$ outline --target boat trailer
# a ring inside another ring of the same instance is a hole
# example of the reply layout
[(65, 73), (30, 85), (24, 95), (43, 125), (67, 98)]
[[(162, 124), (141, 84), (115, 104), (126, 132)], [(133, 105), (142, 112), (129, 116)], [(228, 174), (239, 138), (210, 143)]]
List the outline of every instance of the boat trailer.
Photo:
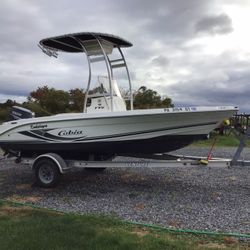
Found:
[(138, 155), (138, 157), (124, 157), (121, 159), (118, 157), (104, 161), (100, 160), (99, 161), (89, 158), (89, 160), (69, 160), (63, 159), (60, 155), (53, 153), (42, 154), (35, 158), (31, 158), (11, 157), (7, 154), (2, 160), (9, 158), (13, 159), (16, 164), (21, 163), (26, 165), (30, 165), (35, 174), (36, 182), (37, 186), (48, 188), (57, 186), (60, 180), (62, 174), (64, 174), (75, 168), (82, 168), (94, 172), (100, 172), (107, 168), (142, 168), (147, 167), (154, 168), (159, 167), (164, 168), (185, 167), (197, 167), (197, 169), (202, 169), (207, 168), (211, 169), (220, 168), (244, 168), (250, 166), (250, 161), (239, 160), (242, 152), (246, 144), (246, 142), (250, 137), (250, 126), (243, 135), (239, 136), (237, 130), (231, 129), (240, 142), (238, 147), (232, 159), (216, 158), (205, 157), (187, 156), (166, 154), (142, 155)]

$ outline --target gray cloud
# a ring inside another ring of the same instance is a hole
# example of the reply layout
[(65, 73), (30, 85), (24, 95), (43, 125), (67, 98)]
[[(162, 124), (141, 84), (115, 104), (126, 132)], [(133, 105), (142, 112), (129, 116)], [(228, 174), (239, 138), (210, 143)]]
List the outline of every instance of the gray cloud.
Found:
[(176, 104), (181, 105), (207, 105), (211, 106), (215, 105), (227, 105), (240, 106), (242, 112), (244, 111), (249, 112), (250, 102), (249, 96), (250, 96), (249, 82), (250, 78), (250, 74), (248, 70), (240, 72), (232, 69), (225, 72), (226, 78), (225, 76), (223, 80), (217, 77), (208, 76), (208, 79), (201, 79), (188, 82), (177, 82), (164, 90), (174, 99)]
[[(180, 80), (175, 81), (170, 85), (166, 85), (162, 84), (157, 86), (160, 93), (164, 93), (172, 98), (175, 104), (180, 106), (201, 105), (207, 105), (211, 106), (218, 105), (228, 105), (239, 106), (242, 112), (249, 112), (250, 102), (249, 95), (250, 97), (249, 83), (250, 79), (249, 66), (250, 61), (236, 56), (236, 51), (226, 51), (217, 56), (197, 57), (191, 57), (192, 53), (191, 51), (187, 53), (186, 59), (180, 57), (184, 64), (188, 65), (189, 74), (184, 77)], [(179, 63), (177, 60), (177, 67), (178, 68)]]
[[(29, 0), (2, 0), (0, 11), (0, 96), (2, 101), (4, 96), (24, 96), (39, 86), (46, 84), (51, 87), (67, 90), (76, 87), (85, 87), (87, 82), (87, 63), (83, 55), (60, 54), (58, 59), (50, 58), (40, 52), (37, 45), (40, 39), (47, 37), (69, 33), (84, 31), (92, 31), (110, 33), (126, 38), (134, 44), (133, 48), (124, 50), (135, 88), (143, 84), (160, 92), (170, 95), (176, 103), (204, 104), (228, 104), (232, 102), (241, 106), (249, 105), (247, 97), (249, 93), (246, 87), (250, 78), (248, 72), (250, 57), (245, 55), (245, 59), (241, 61), (237, 48), (233, 51), (225, 51), (219, 56), (204, 54), (201, 45), (186, 46), (188, 42), (200, 37), (201, 32), (208, 34), (227, 34), (232, 31), (233, 20), (223, 12), (222, 5), (226, 4), (228, 0), (209, 1), (191, 0), (159, 0), (155, 1), (147, 0), (111, 0), (107, 1), (97, 0), (86, 1), (78, 0), (73, 1), (67, 0), (56, 1), (42, 0), (35, 1)], [(246, 0), (237, 1), (239, 5), (247, 6)], [(117, 72), (124, 83), (124, 73)], [(237, 97), (234, 102), (232, 97)], [(101, 70), (98, 65), (97, 71)], [(236, 2), (230, 0), (231, 4)]]
[(168, 58), (162, 55), (159, 56), (154, 58), (153, 58), (151, 62), (152, 62), (153, 65), (160, 67), (164, 67), (168, 66), (170, 62)]
[(219, 15), (209, 16), (204, 17), (197, 22), (195, 26), (196, 33), (197, 32), (201, 32), (208, 33), (212, 35), (219, 34), (225, 34), (233, 32), (232, 21), (229, 16), (224, 13), (223, 13)]
[(195, 23), (203, 16), (208, 14), (208, 11), (213, 11), (215, 7), (215, 0), (208, 1), (192, 0), (185, 1), (181, 0), (161, 0), (155, 1), (147, 0), (127, 1), (117, 0), (114, 5), (117, 11), (123, 10), (121, 14), (121, 19), (133, 21), (134, 25), (139, 25), (142, 32), (140, 36), (135, 37), (136, 41), (148, 40), (153, 38), (155, 40), (164, 38), (164, 41), (168, 43), (183, 43), (184, 40), (194, 36), (193, 27)]

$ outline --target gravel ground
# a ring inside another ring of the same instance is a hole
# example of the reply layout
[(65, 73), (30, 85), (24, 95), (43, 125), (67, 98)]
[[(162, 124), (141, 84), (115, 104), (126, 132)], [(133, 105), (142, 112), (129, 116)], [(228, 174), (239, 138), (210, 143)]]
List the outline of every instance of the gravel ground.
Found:
[[(155, 224), (168, 227), (187, 229), (206, 230), (241, 233), (250, 233), (250, 168), (218, 169), (200, 168), (196, 167), (188, 168), (183, 167), (177, 168), (110, 168), (101, 173), (94, 174), (84, 170), (75, 170), (63, 176), (61, 183), (55, 189), (42, 189), (32, 185), (34, 177), (29, 167), (14, 164), (10, 162), (0, 161), (0, 198), (6, 198), (19, 201), (33, 203), (40, 206), (67, 211), (83, 213), (99, 213), (117, 216), (125, 220)], [(176, 152), (180, 154), (205, 156), (209, 148), (189, 147)], [(214, 157), (231, 157), (235, 149), (221, 148), (214, 153)], [(243, 155), (245, 159), (250, 158), (250, 150), (246, 149)]]

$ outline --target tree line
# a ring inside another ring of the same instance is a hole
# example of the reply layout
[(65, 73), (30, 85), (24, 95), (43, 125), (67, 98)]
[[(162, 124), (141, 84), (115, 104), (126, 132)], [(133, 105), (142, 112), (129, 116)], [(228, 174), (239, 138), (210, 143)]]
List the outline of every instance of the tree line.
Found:
[[(2, 121), (6, 120), (10, 109), (13, 105), (21, 106), (30, 110), (34, 112), (38, 117), (41, 116), (53, 115), (54, 114), (72, 112), (82, 112), (85, 95), (85, 90), (77, 88), (67, 91), (54, 89), (46, 86), (40, 87), (30, 93), (26, 101), (22, 103), (18, 103), (12, 100), (8, 100), (4, 103), (0, 103), (0, 120)], [(171, 98), (167, 97), (163, 98), (159, 95), (157, 91), (141, 86), (138, 90), (133, 93), (134, 101), (134, 108), (137, 109), (163, 108), (170, 107), (174, 106), (172, 102)], [(126, 100), (128, 109), (129, 109), (129, 102)]]

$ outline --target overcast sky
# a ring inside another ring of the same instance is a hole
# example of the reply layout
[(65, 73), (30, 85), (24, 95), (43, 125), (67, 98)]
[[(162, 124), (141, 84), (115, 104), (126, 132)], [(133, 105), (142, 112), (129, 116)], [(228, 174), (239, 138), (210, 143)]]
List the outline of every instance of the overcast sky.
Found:
[(239, 106), (242, 112), (250, 112), (250, 33), (249, 29), (250, 19), (250, 0), (153, 0), (65, 0), (56, 1), (48, 0), (0, 0), (0, 103), (12, 98), (23, 102), (28, 94), (39, 86), (47, 85), (54, 88), (67, 90), (78, 87), (86, 88), (87, 78), (87, 66), (86, 59), (81, 55), (60, 54), (58, 58), (50, 58), (41, 52), (37, 45), (40, 40), (47, 37), (76, 32), (93, 31), (114, 34), (126, 39), (133, 43), (133, 48), (123, 49), (131, 72), (133, 86), (134, 90), (143, 85), (155, 89), (162, 95), (171, 97), (175, 105), (232, 105)]

